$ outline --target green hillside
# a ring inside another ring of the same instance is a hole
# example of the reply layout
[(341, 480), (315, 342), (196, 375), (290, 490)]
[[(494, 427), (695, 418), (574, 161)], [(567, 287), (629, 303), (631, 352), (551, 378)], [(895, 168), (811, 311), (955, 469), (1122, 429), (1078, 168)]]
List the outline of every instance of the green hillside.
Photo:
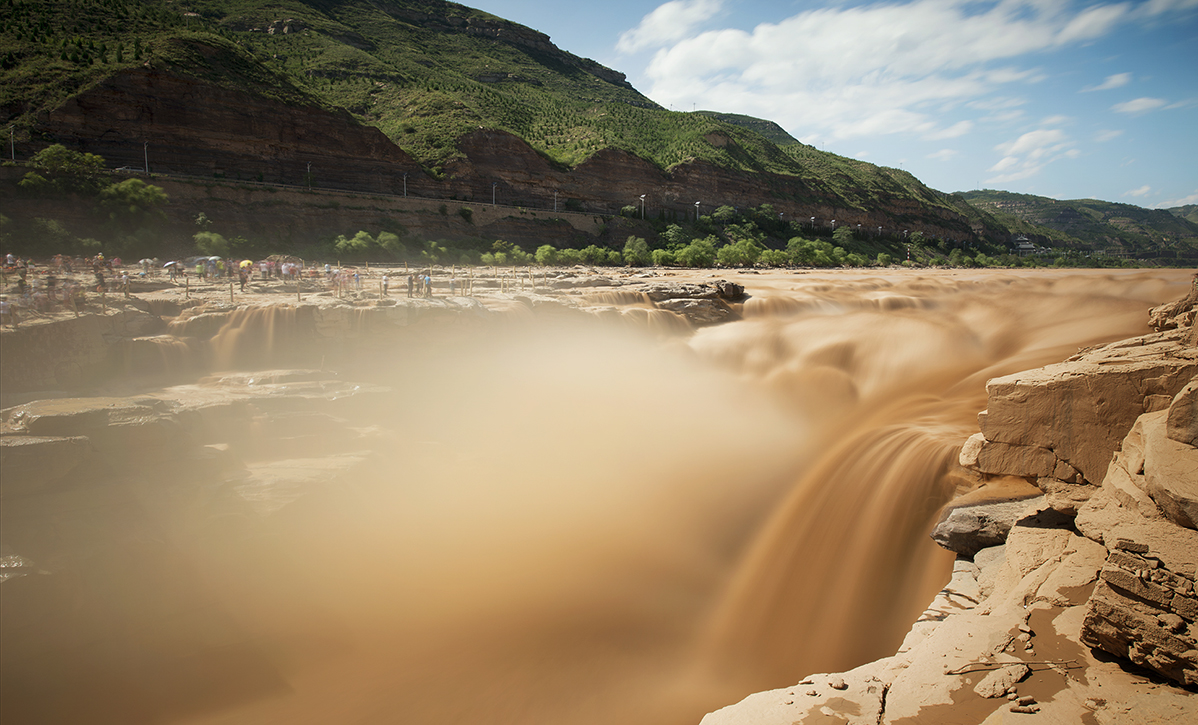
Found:
[(1170, 213), (1194, 223), (1198, 224), (1198, 205), (1186, 205), (1179, 207), (1175, 207), (1167, 209)]
[(708, 111), (697, 111), (698, 114), (729, 124), (749, 129), (757, 133), (776, 145), (783, 146), (801, 143), (775, 122), (741, 114), (727, 113)]
[(1045, 235), (1054, 242), (1068, 246), (1077, 246), (1132, 256), (1169, 256), (1174, 252), (1193, 257), (1198, 251), (1198, 224), (1166, 210), (1152, 209), (1091, 199), (1075, 200), (1057, 200), (1039, 196), (992, 190), (979, 190), (956, 194), (974, 206), (985, 210), (1014, 232)]
[(30, 133), (39, 115), (117, 71), (144, 65), (304, 106), (344, 109), (362, 123), (378, 128), (436, 177), (448, 160), (460, 155), (455, 139), (481, 127), (510, 131), (562, 167), (573, 167), (603, 148), (623, 149), (666, 169), (694, 160), (748, 173), (769, 173), (801, 178), (819, 195), (841, 195), (844, 205), (866, 208), (896, 199), (918, 198), (923, 205), (953, 207), (910, 175), (822, 152), (798, 143), (774, 123), (740, 115), (668, 112), (635, 90), (617, 72), (554, 47), (543, 34), (465, 6), (440, 1), (304, 0), (192, 0), (184, 4), (159, 0), (0, 0), (0, 107), (18, 135)]

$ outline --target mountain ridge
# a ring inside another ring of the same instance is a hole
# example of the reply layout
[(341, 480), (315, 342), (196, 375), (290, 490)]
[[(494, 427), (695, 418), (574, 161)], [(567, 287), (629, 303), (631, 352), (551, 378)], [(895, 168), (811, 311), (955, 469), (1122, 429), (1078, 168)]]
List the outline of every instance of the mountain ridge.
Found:
[[(50, 142), (103, 155), (117, 165), (147, 163), (155, 170), (208, 178), (256, 180), (398, 195), (413, 192), (457, 201), (557, 208), (559, 201), (581, 211), (613, 215), (646, 194), (660, 219), (685, 221), (703, 209), (771, 206), (792, 224), (792, 233), (830, 234), (839, 224), (894, 247), (911, 231), (942, 240), (943, 248), (979, 245), (993, 255), (1009, 251), (1014, 232), (1031, 227), (1047, 239), (1053, 233), (1022, 220), (1019, 228), (962, 197), (932, 190), (909, 173), (831, 154), (800, 143), (771, 121), (731, 113), (666, 111), (632, 87), (620, 72), (556, 47), (544, 33), (465, 6), (439, 0), (195, 0), (180, 6), (160, 0), (132, 3), (125, 0), (2, 0), (12, 19), (0, 28), (0, 103), (25, 158)], [(1082, 245), (1057, 235), (1067, 247)]]

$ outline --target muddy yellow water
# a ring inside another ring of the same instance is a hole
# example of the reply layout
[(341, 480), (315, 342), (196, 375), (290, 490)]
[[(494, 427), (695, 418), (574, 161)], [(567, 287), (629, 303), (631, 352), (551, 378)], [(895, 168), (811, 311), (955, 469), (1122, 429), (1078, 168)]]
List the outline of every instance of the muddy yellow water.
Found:
[[(952, 560), (927, 539), (938, 510), (962, 485), (952, 466), (984, 403), (987, 378), (1064, 359), (1083, 346), (1145, 333), (1148, 307), (1184, 294), (1191, 272), (1115, 272), (816, 274), (742, 275), (751, 295), (738, 321), (685, 334), (654, 334), (531, 316), (519, 323), (333, 360), (342, 378), (373, 387), (330, 403), (257, 404), (244, 428), (206, 427), (206, 454), (159, 458), (149, 438), (52, 488), (3, 501), (2, 544), (21, 574), (2, 581), (2, 712), (4, 723), (689, 723), (756, 690), (792, 684), (811, 672), (841, 670), (893, 652), (912, 621), (947, 579)], [(208, 368), (272, 366), (272, 345), (295, 342), (292, 312), (241, 315), (206, 356)], [(604, 303), (646, 305), (638, 295)]]

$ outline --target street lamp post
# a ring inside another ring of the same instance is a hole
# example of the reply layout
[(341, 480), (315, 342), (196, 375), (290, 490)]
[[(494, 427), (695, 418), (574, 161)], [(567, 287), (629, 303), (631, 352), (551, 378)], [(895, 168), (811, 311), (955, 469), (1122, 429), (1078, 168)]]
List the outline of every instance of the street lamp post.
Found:
[(811, 218), (810, 216), (811, 229), (813, 233), (814, 231), (814, 227), (815, 217), (813, 216)]
[(833, 219), (831, 221), (831, 228), (834, 233), (835, 227), (836, 221), (837, 220)]
[(641, 207), (641, 215), (643, 221), (645, 217), (645, 204), (646, 194), (640, 195)]
[(697, 223), (699, 215), (699, 210), (701, 202), (696, 200), (695, 205), (695, 220)]
[(495, 198), (496, 192), (497, 182), (492, 182), (492, 205), (495, 206), (496, 204), (496, 196)]
[(558, 210), (558, 192), (556, 189), (554, 192), (554, 212), (556, 213)]
[(408, 177), (408, 173), (406, 171), (403, 175), (403, 195), (406, 199), (407, 195), (406, 181)]
[(144, 161), (144, 169), (145, 175), (149, 176), (148, 163), (148, 141), (144, 141), (143, 145)]
[(312, 180), (311, 173), (311, 163), (310, 161), (306, 163), (307, 169), (306, 177), (308, 190), (311, 191), (311, 185)]

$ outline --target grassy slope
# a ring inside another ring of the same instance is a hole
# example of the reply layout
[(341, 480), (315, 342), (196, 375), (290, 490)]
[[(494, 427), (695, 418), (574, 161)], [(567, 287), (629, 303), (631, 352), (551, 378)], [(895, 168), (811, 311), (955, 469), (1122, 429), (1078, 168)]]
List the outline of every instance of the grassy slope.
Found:
[[(513, 132), (557, 164), (573, 167), (604, 147), (624, 149), (667, 169), (684, 162), (701, 161), (750, 173), (765, 172), (802, 178), (820, 195), (839, 195), (845, 205), (866, 208), (889, 200), (911, 198), (935, 206), (955, 206), (907, 174), (824, 153), (769, 130), (777, 125), (747, 117), (667, 111), (627, 86), (591, 73), (594, 63), (517, 39), (537, 33), (454, 3), (351, 0), (192, 0), (186, 6), (159, 0), (0, 0), (0, 58), (7, 60), (0, 72), (0, 106), (18, 130), (31, 127), (38, 112), (48, 110), (112, 73), (145, 63), (297, 104), (346, 109), (362, 122), (379, 128), (434, 173), (458, 153), (454, 139), (481, 126)], [(468, 24), (473, 28), (500, 28), (504, 42), (461, 30)], [(729, 142), (710, 143), (716, 133)]]
[(1066, 236), (1077, 240), (1086, 247), (1141, 254), (1173, 249), (1192, 256), (1198, 249), (1198, 224), (1164, 210), (1152, 210), (1130, 205), (1090, 199), (1062, 201), (1044, 197), (991, 190), (982, 190), (959, 193), (974, 206), (986, 210), (1013, 231), (1025, 233), (1038, 233), (1036, 226), (1053, 230), (1054, 234), (1049, 236), (1055, 241)]

